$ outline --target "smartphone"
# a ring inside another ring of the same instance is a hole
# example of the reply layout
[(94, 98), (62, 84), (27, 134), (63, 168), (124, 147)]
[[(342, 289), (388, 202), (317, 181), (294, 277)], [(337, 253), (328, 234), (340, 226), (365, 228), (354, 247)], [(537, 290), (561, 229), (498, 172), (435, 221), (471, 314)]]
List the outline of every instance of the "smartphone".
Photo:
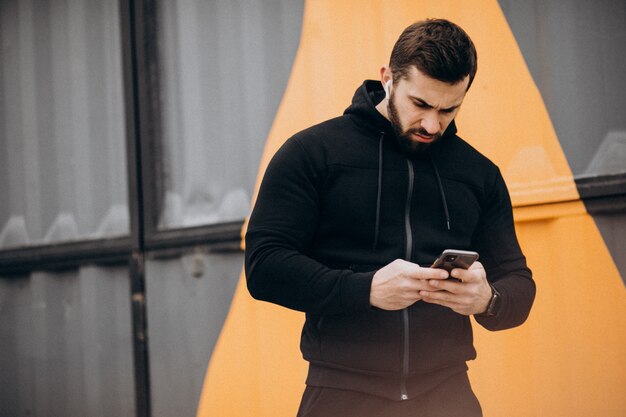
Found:
[(472, 251), (468, 251), (452, 249), (446, 249), (438, 257), (431, 266), (431, 268), (438, 268), (443, 269), (449, 272), (453, 269), (456, 268), (468, 269), (479, 257), (479, 253)]

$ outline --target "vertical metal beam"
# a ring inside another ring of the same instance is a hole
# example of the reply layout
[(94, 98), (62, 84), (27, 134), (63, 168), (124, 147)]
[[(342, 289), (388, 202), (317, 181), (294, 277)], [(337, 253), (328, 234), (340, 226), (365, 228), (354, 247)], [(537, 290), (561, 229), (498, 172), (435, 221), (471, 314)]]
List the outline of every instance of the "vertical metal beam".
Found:
[(142, 145), (146, 139), (146, 126), (150, 127), (150, 120), (145, 118), (147, 88), (143, 81), (145, 72), (146, 52), (144, 47), (145, 31), (143, 7), (144, 3), (140, 0), (120, 0), (120, 16), (121, 20), (126, 124), (126, 139), (130, 220), (131, 224), (131, 255), (129, 260), (133, 345), (136, 417), (151, 417), (150, 378), (148, 344), (148, 328), (145, 295), (145, 276), (144, 237), (146, 229), (145, 196), (144, 184), (148, 174), (145, 170)]
[(130, 232), (132, 241), (131, 248), (133, 252), (143, 250), (143, 238), (144, 232), (143, 209), (142, 174), (141, 145), (141, 134), (140, 101), (138, 84), (139, 72), (137, 42), (137, 32), (134, 0), (120, 0), (124, 82), (126, 137), (127, 170), (128, 176), (128, 199), (130, 219)]
[(161, 133), (160, 82), (158, 39), (158, 29), (157, 0), (132, 0), (135, 12), (135, 49), (136, 53), (137, 77), (134, 84), (137, 91), (137, 117), (140, 119), (137, 154), (140, 161), (139, 173), (142, 178), (140, 192), (142, 205), (141, 232), (142, 239), (158, 234), (157, 225), (161, 210), (163, 185), (162, 154), (163, 154)]
[(131, 308), (132, 318), (134, 362), (135, 384), (136, 412), (137, 417), (151, 417), (151, 399), (148, 336), (147, 316), (145, 294), (145, 265), (143, 252), (137, 251), (132, 254), (130, 261), (131, 287)]

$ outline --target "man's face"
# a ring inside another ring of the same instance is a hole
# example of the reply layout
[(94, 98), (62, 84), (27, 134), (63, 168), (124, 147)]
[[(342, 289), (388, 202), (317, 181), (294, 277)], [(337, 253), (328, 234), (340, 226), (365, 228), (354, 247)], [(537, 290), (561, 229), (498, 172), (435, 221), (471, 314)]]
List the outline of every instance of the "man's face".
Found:
[(399, 79), (391, 89), (387, 110), (389, 118), (397, 137), (399, 145), (408, 153), (413, 154), (421, 152), (433, 143), (440, 139), (447, 128), (458, 112), (466, 93), (469, 81), (469, 77), (452, 85), (429, 77), (413, 66), (406, 78)]

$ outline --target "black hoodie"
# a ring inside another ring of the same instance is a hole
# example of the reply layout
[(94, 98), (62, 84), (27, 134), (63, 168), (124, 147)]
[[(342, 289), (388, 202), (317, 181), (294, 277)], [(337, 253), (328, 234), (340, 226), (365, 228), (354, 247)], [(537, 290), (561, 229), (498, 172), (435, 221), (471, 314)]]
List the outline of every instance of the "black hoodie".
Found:
[(470, 320), (448, 308), (420, 301), (401, 311), (386, 311), (372, 307), (369, 302), (371, 282), (375, 271), (399, 258), (428, 267), (444, 248), (476, 250), (486, 270), (488, 279), (501, 294), (502, 301), (495, 317), (475, 316), (478, 323), (490, 330), (511, 328), (524, 322), (534, 300), (535, 286), (515, 234), (510, 198), (499, 168), (456, 135), (454, 121), (440, 139), (419, 155), (407, 155), (398, 147), (390, 122), (374, 108), (384, 95), (379, 81), (367, 81), (356, 91), (352, 104), (343, 115), (307, 129), (293, 136), (276, 153), (265, 174), (246, 234), (246, 272), (249, 291), (254, 297), (307, 313), (301, 341), (302, 356), (311, 363), (306, 384), (361, 391), (397, 400), (411, 398), (429, 389), (451, 375), (466, 369), (466, 361), (475, 358)]

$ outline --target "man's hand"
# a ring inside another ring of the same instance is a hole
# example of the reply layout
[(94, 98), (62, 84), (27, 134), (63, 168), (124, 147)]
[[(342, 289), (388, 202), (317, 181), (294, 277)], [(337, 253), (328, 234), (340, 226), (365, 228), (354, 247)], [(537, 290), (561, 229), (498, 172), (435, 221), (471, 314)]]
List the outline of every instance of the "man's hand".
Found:
[(429, 268), (423, 268), (416, 264), (399, 259), (397, 259), (376, 272), (373, 278), (370, 295), (370, 305), (386, 310), (399, 310), (407, 307), (422, 299), (421, 292), (424, 291), (428, 294), (434, 294), (441, 290), (437, 287), (431, 286), (429, 282), (437, 282), (448, 277), (448, 273), (444, 270)]
[(453, 280), (431, 279), (428, 284), (438, 291), (433, 291), (426, 289), (419, 291), (419, 296), (426, 302), (437, 304), (448, 307), (459, 314), (468, 315), (483, 313), (487, 308), (492, 295), (492, 291), (486, 277), (486, 273), (483, 266), (480, 262), (474, 262), (468, 270), (460, 269), (453, 269), (450, 275), (454, 278), (460, 279), (461, 283)]

